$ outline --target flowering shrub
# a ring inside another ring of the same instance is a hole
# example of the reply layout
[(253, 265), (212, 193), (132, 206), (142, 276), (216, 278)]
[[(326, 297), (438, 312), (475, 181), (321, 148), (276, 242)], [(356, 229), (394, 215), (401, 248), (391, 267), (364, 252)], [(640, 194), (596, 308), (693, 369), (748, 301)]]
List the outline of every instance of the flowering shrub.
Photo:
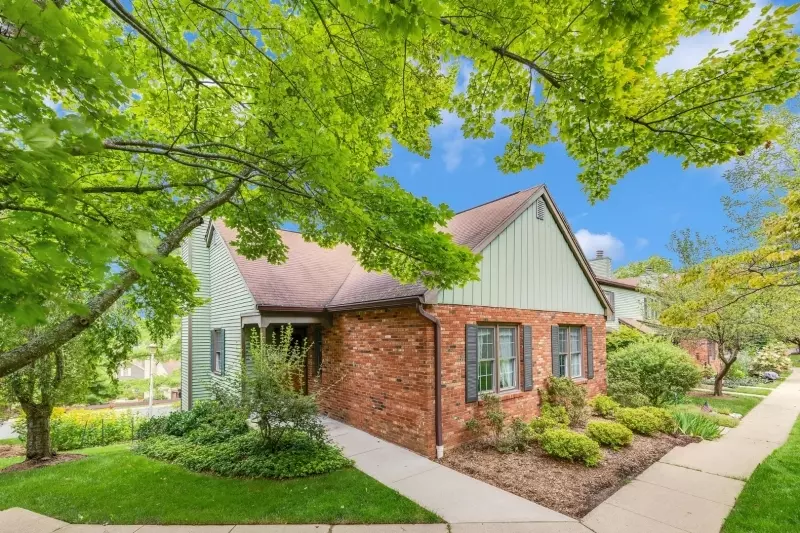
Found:
[[(51, 417), (51, 442), (54, 450), (62, 451), (104, 445), (132, 440), (134, 434), (141, 420), (129, 411), (125, 411), (106, 409), (91, 410), (85, 409), (67, 411), (63, 408), (55, 408)], [(14, 430), (24, 439), (27, 435), (27, 422), (24, 415), (14, 422)]]
[(786, 353), (786, 346), (780, 343), (769, 343), (757, 352), (751, 361), (750, 368), (751, 373), (759, 373), (767, 371), (773, 371), (779, 373), (784, 373), (789, 371), (792, 365), (791, 359)]

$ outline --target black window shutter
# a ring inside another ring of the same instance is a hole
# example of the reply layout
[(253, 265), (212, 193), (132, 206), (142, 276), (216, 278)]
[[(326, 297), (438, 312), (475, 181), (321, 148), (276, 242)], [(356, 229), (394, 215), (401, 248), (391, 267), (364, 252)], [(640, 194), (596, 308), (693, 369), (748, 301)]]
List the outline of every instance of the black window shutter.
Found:
[(216, 331), (212, 329), (210, 332), (210, 367), (211, 371), (216, 371), (215, 364), (215, 351)]
[(532, 365), (532, 327), (529, 325), (523, 325), (523, 369), (524, 373), (523, 390), (528, 391), (532, 390), (533, 386)]
[(467, 323), (466, 328), (465, 357), (465, 367), (466, 388), (465, 400), (467, 403), (476, 402), (478, 399), (478, 360), (477, 335), (477, 325)]
[(552, 371), (552, 375), (557, 377), (561, 376), (560, 370), (559, 357), (559, 326), (555, 325), (551, 328)]
[(220, 345), (219, 349), (220, 353), (220, 367), (219, 372), (225, 374), (225, 359), (226, 361), (225, 352), (225, 329), (219, 330), (220, 334), (220, 340), (219, 338)]
[(316, 326), (314, 332), (314, 347), (315, 369), (318, 376), (321, 376), (322, 366), (322, 330), (321, 326)]
[(591, 380), (594, 376), (593, 351), (593, 332), (592, 327), (586, 327), (587, 345), (587, 378)]

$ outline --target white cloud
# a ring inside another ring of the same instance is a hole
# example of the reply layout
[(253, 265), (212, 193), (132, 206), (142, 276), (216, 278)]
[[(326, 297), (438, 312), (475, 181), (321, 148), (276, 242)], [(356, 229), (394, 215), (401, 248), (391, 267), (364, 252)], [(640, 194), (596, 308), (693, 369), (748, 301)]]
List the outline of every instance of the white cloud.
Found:
[(697, 65), (713, 49), (717, 49), (721, 52), (729, 49), (731, 41), (743, 39), (755, 25), (759, 17), (761, 10), (767, 3), (763, 0), (756, 0), (755, 4), (744, 18), (729, 32), (722, 34), (715, 34), (705, 31), (691, 37), (682, 39), (669, 56), (662, 59), (657, 65), (657, 70), (662, 73), (668, 73), (680, 69), (688, 69)]
[(601, 234), (595, 234), (586, 229), (580, 229), (575, 234), (578, 241), (586, 256), (589, 258), (595, 257), (598, 250), (602, 250), (605, 256), (610, 257), (615, 260), (620, 260), (624, 255), (624, 246), (623, 242), (609, 233)]
[(443, 151), (442, 157), (447, 172), (453, 172), (460, 166), (466, 154), (470, 155), (470, 160), (473, 166), (481, 166), (486, 160), (481, 144), (485, 141), (474, 139), (465, 139), (461, 130), (463, 120), (454, 113), (445, 111), (442, 115), (442, 123), (431, 130), (431, 136), (434, 142), (434, 146), (440, 145)]
[(644, 248), (649, 245), (649, 240), (646, 238), (641, 237), (637, 237), (635, 242), (635, 246), (637, 250), (639, 250)]

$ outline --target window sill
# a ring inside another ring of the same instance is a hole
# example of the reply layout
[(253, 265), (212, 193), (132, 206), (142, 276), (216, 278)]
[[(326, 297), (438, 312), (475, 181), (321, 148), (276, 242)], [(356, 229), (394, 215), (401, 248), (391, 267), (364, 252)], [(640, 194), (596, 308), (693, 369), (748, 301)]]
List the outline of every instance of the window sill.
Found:
[(212, 370), (211, 373), (212, 375), (217, 376), (224, 376), (225, 374), (225, 373), (220, 371), (216, 371)]
[[(518, 398), (523, 396), (526, 392), (519, 389), (511, 389), (513, 390), (508, 390), (497, 393), (490, 393), (499, 398), (500, 401), (506, 401)], [(485, 400), (480, 399), (478, 404), (483, 404)], [(526, 391), (528, 392), (534, 392), (533, 391)]]
[(583, 377), (581, 378), (575, 378), (571, 380), (576, 384), (581, 385), (587, 384), (589, 380), (587, 378)]

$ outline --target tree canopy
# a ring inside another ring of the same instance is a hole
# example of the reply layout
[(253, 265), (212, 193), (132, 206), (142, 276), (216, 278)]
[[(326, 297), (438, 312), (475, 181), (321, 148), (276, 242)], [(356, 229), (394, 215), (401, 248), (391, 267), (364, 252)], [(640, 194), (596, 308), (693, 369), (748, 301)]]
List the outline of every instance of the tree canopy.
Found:
[(638, 277), (649, 271), (655, 274), (663, 274), (670, 273), (674, 271), (671, 261), (668, 259), (658, 255), (654, 255), (644, 260), (632, 262), (617, 268), (614, 272), (615, 277), (620, 278)]
[[(144, 311), (154, 340), (167, 336), (174, 316), (196, 305), (194, 277), (171, 252), (204, 217), (221, 217), (240, 234), (234, 245), (242, 255), (281, 261), (286, 253), (276, 229), (291, 221), (307, 238), (325, 246), (347, 243), (365, 269), (387, 272), (399, 279), (445, 288), (476, 278), (478, 259), (440, 230), (453, 212), (403, 191), (395, 180), (376, 172), (390, 160), (393, 142), (423, 156), (431, 152), (430, 127), (440, 123), (443, 109), (463, 117), (465, 136), (490, 137), (497, 117), (512, 131), (504, 154), (496, 161), (503, 171), (516, 172), (542, 163), (542, 147), (558, 138), (582, 168), (579, 179), (591, 201), (606, 198), (612, 185), (655, 153), (679, 157), (685, 165), (713, 165), (762, 145), (776, 133), (760, 120), (764, 108), (793, 96), (800, 86), (797, 52), (800, 41), (788, 20), (799, 6), (767, 8), (751, 32), (725, 52), (715, 51), (691, 69), (662, 74), (655, 67), (685, 36), (730, 30), (752, 5), (747, 1), (714, 2), (690, 0), (638, 3), (565, 0), (559, 3), (389, 0), (369, 3), (346, 0), (266, 2), (246, 0), (78, 0), (5, 0), (0, 8), (0, 262), (0, 311), (21, 325), (47, 324), (49, 303), (74, 313), (27, 341), (0, 354), (0, 377), (49, 353), (85, 330), (127, 291)], [(458, 70), (471, 72), (465, 92), (453, 91)]]

